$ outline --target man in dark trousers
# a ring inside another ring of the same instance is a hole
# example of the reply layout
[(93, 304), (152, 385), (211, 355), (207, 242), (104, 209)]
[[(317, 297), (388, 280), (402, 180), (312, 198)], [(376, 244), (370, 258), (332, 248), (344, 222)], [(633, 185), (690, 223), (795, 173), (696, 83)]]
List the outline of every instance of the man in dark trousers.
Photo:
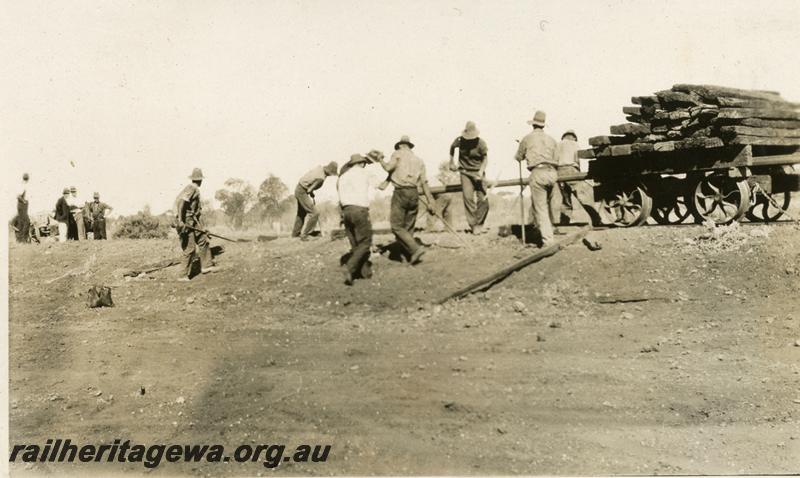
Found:
[[(488, 213), (489, 205), (486, 195), (485, 180), (485, 170), (487, 165), (488, 147), (485, 141), (479, 137), (479, 132), (474, 122), (468, 121), (461, 135), (454, 140), (450, 147), (450, 170), (459, 171), (462, 190), (465, 213), (468, 225), (473, 234), (480, 234)], [(459, 151), (459, 165), (454, 165), (454, 152), (457, 147)]]
[(201, 273), (214, 272), (218, 269), (214, 266), (213, 258), (210, 251), (208, 238), (203, 229), (200, 190), (203, 178), (202, 170), (195, 167), (190, 177), (191, 183), (186, 186), (178, 196), (175, 203), (176, 217), (176, 228), (180, 241), (180, 246), (183, 252), (182, 275), (178, 281), (189, 281), (192, 276), (192, 265), (195, 259), (199, 257)]
[(369, 214), (370, 192), (370, 177), (366, 170), (366, 166), (383, 158), (383, 154), (376, 150), (372, 150), (365, 156), (358, 154), (353, 154), (348, 162), (344, 164), (337, 180), (337, 189), (344, 226), (351, 248), (342, 267), (342, 272), (345, 285), (352, 285), (355, 277), (369, 278), (373, 275), (369, 260), (372, 241), (372, 227)]
[(419, 245), (413, 237), (413, 233), (418, 210), (419, 195), (418, 188), (421, 188), (426, 198), (426, 206), (430, 214), (436, 214), (435, 203), (428, 184), (424, 162), (412, 152), (414, 145), (408, 136), (403, 136), (394, 146), (395, 151), (388, 162), (380, 161), (383, 168), (391, 174), (389, 179), (394, 186), (390, 209), (390, 222), (391, 228), (397, 239), (405, 248), (410, 255), (409, 262), (413, 265), (420, 262), (425, 249)]
[(17, 214), (12, 220), (11, 224), (14, 229), (17, 242), (26, 243), (30, 242), (31, 238), (31, 224), (28, 212), (29, 205), (27, 197), (27, 186), (29, 178), (28, 174), (24, 172), (22, 179), (23, 181), (21, 193), (17, 195)]
[(62, 196), (58, 200), (55, 206), (54, 218), (58, 223), (58, 231), (59, 235), (58, 240), (60, 242), (66, 242), (68, 237), (68, 230), (71, 217), (71, 212), (70, 207), (67, 201), (70, 195), (70, 188), (64, 188)]
[(301, 177), (295, 189), (295, 197), (297, 201), (297, 214), (292, 233), (292, 237), (298, 237), (302, 240), (308, 240), (316, 225), (319, 215), (316, 209), (314, 198), (314, 192), (321, 187), (327, 177), (336, 175), (338, 171), (338, 164), (333, 161), (324, 166), (318, 166), (314, 168)]
[(105, 215), (106, 211), (113, 209), (108, 205), (100, 201), (100, 196), (98, 192), (93, 193), (93, 202), (88, 204), (88, 214), (91, 225), (91, 229), (95, 240), (107, 239), (106, 232), (106, 228)]

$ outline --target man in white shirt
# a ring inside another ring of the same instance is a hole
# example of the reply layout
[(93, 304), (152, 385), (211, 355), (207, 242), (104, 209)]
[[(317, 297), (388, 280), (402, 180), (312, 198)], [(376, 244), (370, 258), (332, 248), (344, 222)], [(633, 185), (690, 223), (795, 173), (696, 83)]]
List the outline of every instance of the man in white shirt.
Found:
[(370, 177), (366, 170), (366, 166), (383, 158), (383, 154), (376, 150), (372, 150), (365, 156), (357, 154), (352, 155), (349, 162), (342, 166), (337, 182), (337, 188), (345, 231), (351, 246), (350, 252), (343, 257), (342, 272), (346, 285), (352, 285), (355, 277), (371, 278), (372, 273), (369, 259), (372, 242), (372, 228), (369, 214), (370, 192)]

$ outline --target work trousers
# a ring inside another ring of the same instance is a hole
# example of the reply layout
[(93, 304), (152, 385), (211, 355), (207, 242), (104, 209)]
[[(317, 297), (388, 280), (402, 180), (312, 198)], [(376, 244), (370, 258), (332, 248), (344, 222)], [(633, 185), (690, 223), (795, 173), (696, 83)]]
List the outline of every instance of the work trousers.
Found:
[(297, 201), (297, 213), (292, 233), (292, 237), (307, 237), (314, 229), (317, 223), (319, 216), (312, 197), (307, 193), (305, 189), (298, 185), (295, 191), (295, 197)]
[(84, 240), (87, 238), (86, 233), (87, 233), (84, 220), (83, 212), (79, 210), (73, 213), (73, 215), (76, 225), (76, 240)]
[(561, 196), (557, 181), (558, 176), (556, 168), (546, 165), (541, 165), (532, 169), (529, 180), (531, 191), (534, 221), (542, 236), (542, 241), (545, 245), (553, 241), (553, 223), (560, 215)]
[(370, 250), (372, 243), (372, 227), (369, 214), (369, 209), (366, 207), (351, 205), (347, 205), (342, 208), (343, 221), (346, 234), (351, 246), (351, 253), (349, 258), (345, 265), (352, 276), (356, 276), (370, 257)]
[(67, 240), (78, 240), (78, 228), (73, 214), (71, 212), (68, 217), (67, 230)]
[(183, 273), (186, 277), (191, 277), (192, 267), (195, 258), (199, 258), (201, 269), (204, 269), (213, 266), (213, 259), (210, 251), (208, 239), (205, 233), (188, 230), (179, 234), (180, 245), (183, 253), (182, 267)]
[(26, 243), (30, 242), (31, 234), (30, 235), (31, 225), (30, 220), (26, 213), (22, 215), (19, 215), (14, 218), (13, 222), (16, 228), (15, 235), (16, 241), (22, 243)]
[[(569, 218), (573, 220), (574, 208), (574, 204), (572, 201), (573, 196), (577, 199), (578, 203), (584, 208), (594, 223), (596, 217), (599, 218), (598, 208), (594, 198), (594, 189), (591, 183), (585, 180), (560, 182), (559, 185), (563, 200), (562, 204), (569, 212)], [(559, 166), (558, 171), (563, 174), (568, 174), (575, 173), (580, 171), (577, 166)]]
[(107, 239), (106, 232), (106, 226), (105, 219), (97, 218), (93, 221), (92, 226), (93, 238), (96, 240), (103, 239)]
[(66, 242), (68, 239), (68, 223), (66, 222), (57, 222), (58, 226), (58, 242)]
[(475, 175), (465, 174), (462, 172), (460, 176), (465, 214), (467, 222), (470, 228), (483, 225), (488, 214), (489, 206), (482, 180), (477, 177), (477, 172)]
[(418, 209), (418, 205), (419, 197), (417, 188), (413, 187), (405, 188), (399, 188), (395, 187), (390, 206), (390, 222), (391, 228), (397, 239), (406, 249), (410, 254), (414, 254), (419, 247), (413, 236), (413, 231), (415, 226)]

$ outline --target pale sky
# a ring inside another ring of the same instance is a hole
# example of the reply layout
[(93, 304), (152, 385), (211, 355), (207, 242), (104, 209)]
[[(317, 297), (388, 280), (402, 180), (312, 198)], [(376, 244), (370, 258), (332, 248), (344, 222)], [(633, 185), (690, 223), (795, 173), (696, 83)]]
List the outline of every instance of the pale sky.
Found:
[[(377, 148), (389, 154), (400, 135), (409, 134), (432, 174), (467, 120), (475, 121), (490, 149), (489, 179), (516, 177), (515, 141), (530, 130), (526, 122), (538, 108), (548, 112), (548, 132), (558, 139), (565, 129), (575, 128), (584, 147), (589, 136), (607, 134), (609, 125), (625, 122), (621, 109), (633, 95), (650, 94), (678, 83), (705, 83), (780, 91), (789, 100), (800, 101), (800, 2), (684, 1), (503, 1), (180, 1), (23, 1), (5, 1), (0, 8), (0, 92), (0, 155), (6, 164), (5, 193), (14, 192), (24, 171), (31, 173), (31, 211), (51, 209), (64, 186), (75, 185), (87, 201), (95, 190), (120, 214), (133, 213), (149, 203), (155, 213), (168, 209), (193, 167), (201, 167), (207, 177), (202, 192), (210, 198), (228, 177), (245, 178), (256, 187), (270, 172), (282, 177), (291, 190), (304, 171), (332, 160), (344, 163), (352, 153)], [(323, 199), (336, 197), (332, 180), (317, 195)]]

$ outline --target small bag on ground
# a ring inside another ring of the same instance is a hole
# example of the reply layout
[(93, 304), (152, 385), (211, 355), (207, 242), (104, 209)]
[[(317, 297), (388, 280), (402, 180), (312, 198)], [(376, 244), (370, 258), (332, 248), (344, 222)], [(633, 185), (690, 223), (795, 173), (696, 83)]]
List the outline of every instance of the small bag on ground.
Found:
[(89, 308), (106, 307), (112, 307), (114, 306), (111, 294), (111, 288), (106, 286), (93, 286), (88, 291), (87, 300)]

